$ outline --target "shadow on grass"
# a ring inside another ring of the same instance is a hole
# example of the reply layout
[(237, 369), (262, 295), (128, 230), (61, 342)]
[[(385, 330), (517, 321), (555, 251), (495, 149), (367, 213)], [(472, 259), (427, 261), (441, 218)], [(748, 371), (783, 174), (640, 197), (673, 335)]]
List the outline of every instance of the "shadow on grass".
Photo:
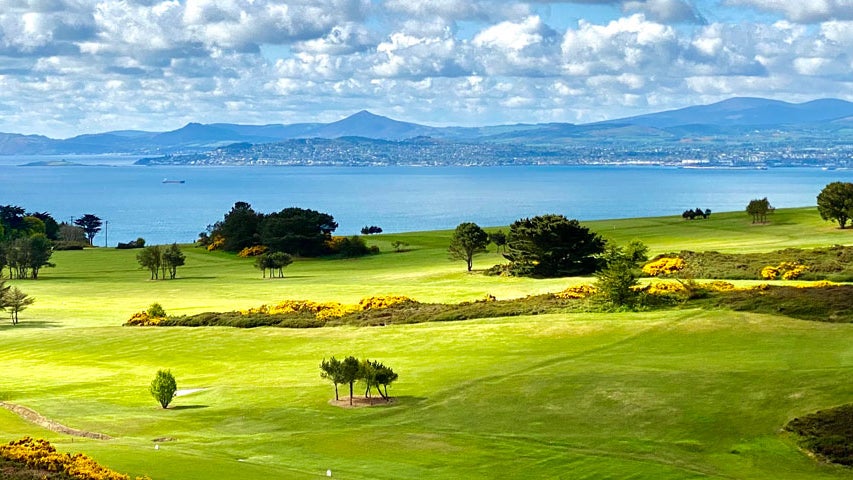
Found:
[(3, 331), (15, 329), (33, 329), (52, 328), (60, 326), (60, 324), (56, 322), (46, 321), (29, 321), (24, 319), (19, 321), (18, 325), (13, 325), (10, 323), (0, 323), (0, 331)]
[(176, 406), (170, 406), (169, 409), (172, 410), (185, 410), (200, 409), (207, 408), (210, 406), (206, 405), (178, 405)]

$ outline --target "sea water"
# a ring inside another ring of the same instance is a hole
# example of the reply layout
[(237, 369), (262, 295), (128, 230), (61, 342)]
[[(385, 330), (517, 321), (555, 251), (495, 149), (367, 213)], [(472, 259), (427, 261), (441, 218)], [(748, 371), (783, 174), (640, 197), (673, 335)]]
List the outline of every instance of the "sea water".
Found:
[(269, 213), (294, 206), (330, 213), (340, 225), (336, 234), (357, 234), (363, 226), (378, 225), (386, 232), (449, 229), (468, 221), (484, 226), (507, 225), (519, 218), (554, 213), (581, 220), (651, 216), (680, 215), (685, 209), (710, 209), (714, 212), (743, 210), (751, 199), (767, 197), (778, 208), (815, 205), (819, 190), (832, 181), (853, 181), (853, 171), (789, 168), (760, 170), (738, 169), (690, 169), (644, 166), (399, 167), (254, 167), (133, 166), (131, 157), (97, 157), (70, 158), (81, 166), (20, 166), (44, 158), (0, 157), (0, 205), (18, 205), (32, 212), (49, 212), (59, 221), (69, 221), (91, 212), (107, 222), (94, 243), (113, 246), (142, 236), (148, 244), (193, 242), (207, 226), (221, 219), (236, 201), (249, 202), (257, 212)]

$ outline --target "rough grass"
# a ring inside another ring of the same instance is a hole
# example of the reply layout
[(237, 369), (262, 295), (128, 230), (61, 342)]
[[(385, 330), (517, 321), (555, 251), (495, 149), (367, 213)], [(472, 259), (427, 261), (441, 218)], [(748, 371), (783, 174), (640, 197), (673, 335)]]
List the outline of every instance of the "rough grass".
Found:
[(668, 253), (659, 255), (665, 257), (681, 257), (685, 262), (686, 266), (681, 274), (688, 278), (726, 279), (737, 280), (750, 279), (761, 280), (761, 270), (767, 266), (776, 266), (783, 262), (794, 262), (808, 266), (807, 270), (799, 278), (803, 280), (826, 280), (838, 282), (845, 282), (853, 280), (853, 247), (840, 245), (826, 247), (811, 249), (789, 248), (770, 252), (754, 253), (733, 253), (685, 251)]
[[(0, 355), (4, 360), (0, 399), (30, 408), (69, 427), (108, 434), (113, 441), (74, 439), (38, 428), (7, 411), (0, 411), (0, 432), (6, 441), (27, 435), (45, 437), (63, 451), (82, 451), (115, 470), (159, 479), (316, 478), (331, 469), (336, 478), (709, 478), (849, 479), (851, 471), (815, 462), (779, 431), (791, 418), (850, 401), (853, 358), (849, 352), (853, 325), (798, 321), (776, 314), (691, 309), (632, 313), (560, 313), (364, 328), (346, 326), (316, 329), (120, 328), (130, 315), (157, 301), (174, 315), (243, 309), (291, 298), (352, 303), (371, 295), (405, 295), (426, 303), (472, 302), (491, 294), (502, 300), (558, 291), (590, 279), (529, 280), (466, 274), (464, 264), (446, 259), (447, 231), (370, 237), (385, 253), (355, 260), (301, 260), (286, 269), (284, 280), (263, 280), (247, 259), (189, 248), (178, 280), (153, 282), (136, 265), (133, 251), (97, 250), (56, 252), (57, 268), (45, 270), (37, 282), (12, 281), (38, 300), (15, 326), (0, 326)], [(756, 251), (850, 243), (851, 233), (821, 222), (812, 208), (778, 212), (769, 225), (752, 227), (746, 214), (715, 214), (705, 222), (683, 222), (679, 217), (588, 223), (621, 243), (636, 238), (648, 243), (653, 254), (679, 250)], [(319, 361), (332, 355), (375, 359), (393, 367), (401, 376), (388, 392), (398, 400), (388, 408), (340, 409), (329, 405), (333, 387), (319, 377)], [(160, 408), (146, 390), (157, 370), (166, 368), (176, 375), (179, 388), (205, 389), (176, 399), (167, 411)], [(495, 253), (475, 257), (474, 268), (483, 269), (501, 260)], [(391, 241), (409, 242), (409, 252), (392, 253)], [(155, 439), (174, 438), (154, 450)]]
[(853, 466), (853, 404), (849, 404), (830, 409), (822, 410), (800, 418), (796, 418), (787, 424), (785, 428), (801, 437), (801, 443), (808, 449), (820, 457), (831, 462), (849, 466)]

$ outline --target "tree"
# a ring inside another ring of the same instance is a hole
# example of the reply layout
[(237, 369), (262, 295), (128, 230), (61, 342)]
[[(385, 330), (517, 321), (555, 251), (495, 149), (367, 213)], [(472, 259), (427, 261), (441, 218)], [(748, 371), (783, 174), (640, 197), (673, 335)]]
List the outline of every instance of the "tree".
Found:
[(162, 251), (162, 264), (168, 271), (170, 279), (175, 279), (178, 266), (184, 266), (186, 258), (177, 244), (174, 243)]
[(392, 247), (394, 248), (395, 252), (399, 252), (397, 253), (403, 252), (405, 248), (409, 246), (409, 244), (408, 243), (397, 240), (397, 241), (392, 242)]
[(151, 395), (156, 399), (163, 409), (165, 409), (169, 406), (177, 391), (177, 385), (174, 377), (169, 370), (158, 370), (156, 375), (149, 388)]
[(335, 394), (335, 400), (339, 401), (338, 385), (340, 384), (347, 383), (343, 373), (343, 363), (332, 356), (328, 361), (324, 359), (320, 364), (321, 372), (321, 377), (330, 380), (334, 384)]
[(631, 307), (635, 305), (638, 294), (634, 287), (638, 285), (640, 263), (647, 261), (647, 247), (639, 241), (633, 241), (624, 248), (613, 246), (608, 247), (603, 257), (606, 265), (596, 273), (596, 288), (604, 301), (615, 306), (624, 306)]
[[(392, 383), (397, 380), (398, 376), (390, 367), (387, 367), (379, 362), (375, 361), (372, 362), (372, 366), (375, 371), (374, 381), (378, 392), (386, 401), (390, 399), (387, 392), (387, 387)], [(384, 392), (379, 389), (379, 386), (383, 386)]]
[(141, 267), (149, 270), (151, 274), (151, 280), (159, 279), (159, 273), (162, 263), (162, 248), (158, 245), (154, 245), (152, 246), (144, 247), (136, 256), (137, 260)]
[(53, 246), (51, 241), (43, 234), (31, 235), (27, 241), (27, 245), (29, 253), (27, 259), (27, 263), (30, 270), (30, 278), (36, 280), (42, 267), (53, 267), (56, 265), (50, 262), (53, 251)]
[(222, 221), (216, 223), (213, 227), (210, 237), (221, 237), (223, 240), (222, 248), (227, 251), (231, 251), (236, 252), (259, 243), (259, 239), (258, 230), (262, 215), (254, 211), (249, 203), (243, 202), (236, 202), (232, 208), (224, 217)]
[(354, 356), (348, 356), (343, 360), (341, 368), (341, 375), (342, 383), (346, 383), (349, 384), (350, 398), (350, 405), (353, 405), (353, 390), (354, 384), (359, 378), (361, 372), (360, 363)]
[(817, 204), (820, 215), (823, 220), (836, 220), (842, 230), (846, 228), (846, 224), (853, 216), (853, 183), (845, 182), (832, 182), (824, 187), (824, 188), (817, 197)]
[(75, 220), (74, 224), (82, 228), (86, 235), (89, 245), (93, 245), (93, 240), (97, 233), (101, 231), (102, 220), (98, 217), (92, 214), (86, 214)]
[(605, 241), (597, 234), (584, 227), (576, 220), (570, 220), (561, 215), (551, 214), (518, 220), (511, 225), (507, 240), (507, 252), (503, 256), (512, 262), (509, 270), (516, 275), (547, 277), (569, 276), (590, 274), (596, 270), (600, 264), (598, 257), (604, 251)]
[(377, 234), (382, 233), (383, 229), (381, 227), (375, 226), (366, 226), (361, 229), (361, 234), (366, 235)]
[(370, 398), (370, 390), (375, 387), (379, 390), (376, 382), (377, 370), (374, 362), (372, 362), (368, 359), (360, 361), (359, 379), (363, 380), (366, 383), (365, 398)]
[(765, 197), (762, 199), (754, 199), (750, 201), (746, 208), (746, 213), (752, 216), (752, 223), (766, 223), (768, 213), (772, 213), (774, 210), (770, 204), (768, 199)]
[(466, 222), (458, 225), (453, 233), (448, 251), (451, 260), (466, 260), (468, 272), (472, 271), (473, 259), (475, 254), (486, 252), (486, 247), (489, 243), (488, 234), (476, 224), (471, 222)]
[(497, 231), (489, 234), (489, 242), (495, 244), (497, 248), (497, 252), (505, 252), (505, 249), (507, 241), (507, 235), (501, 230)]
[(36, 300), (20, 290), (16, 287), (12, 287), (12, 288), (4, 292), (3, 295), (6, 299), (1, 303), (11, 311), (12, 325), (18, 325), (18, 314), (36, 301)]
[(7, 285), (1, 274), (0, 277), (0, 311), (5, 311), (6, 308), (8, 308), (8, 293), (12, 287)]
[(260, 243), (274, 251), (278, 251), (298, 256), (318, 256), (326, 253), (326, 242), (330, 239), (331, 235), (338, 226), (331, 215), (313, 210), (291, 207), (275, 213), (264, 215), (259, 226), (260, 238)]

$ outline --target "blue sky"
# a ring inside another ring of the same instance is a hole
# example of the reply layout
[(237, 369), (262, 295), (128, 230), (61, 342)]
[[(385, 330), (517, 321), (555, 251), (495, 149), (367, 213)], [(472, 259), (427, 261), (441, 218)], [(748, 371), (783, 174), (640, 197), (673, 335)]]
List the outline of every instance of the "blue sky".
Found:
[(794, 102), (830, 97), (853, 100), (853, 0), (580, 0), (576, 1), (418, 0), (100, 0), (0, 0), (0, 132), (40, 134), (58, 138), (120, 129), (171, 130), (190, 122), (224, 122), (258, 124), (333, 121), (363, 109), (394, 118), (433, 125), (476, 125), (527, 122), (588, 122), (717, 101), (736, 96), (759, 96)]

